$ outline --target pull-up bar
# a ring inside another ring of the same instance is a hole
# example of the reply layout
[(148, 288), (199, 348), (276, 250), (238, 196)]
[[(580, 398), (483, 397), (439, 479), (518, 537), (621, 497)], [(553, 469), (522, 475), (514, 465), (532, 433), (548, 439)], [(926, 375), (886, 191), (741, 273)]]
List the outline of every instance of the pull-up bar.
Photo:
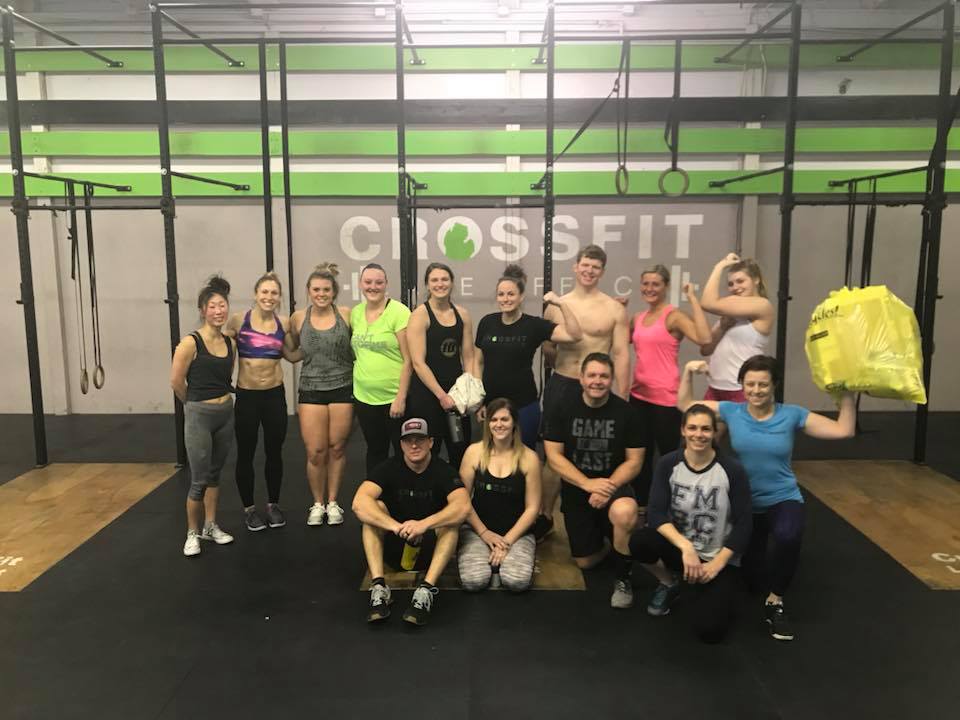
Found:
[(828, 181), (828, 187), (840, 187), (867, 181), (871, 181), (921, 172), (926, 172), (930, 166), (927, 165), (906, 169), (891, 171), (870, 175), (850, 178), (839, 180), (832, 180)]
[(23, 176), (28, 177), (50, 180), (65, 183), (72, 183), (114, 190), (120, 192), (128, 192), (132, 191), (132, 186), (128, 185), (117, 185), (55, 175), (30, 172), (24, 171)]
[(199, 35), (181, 23), (169, 14), (161, 10), (160, 15), (178, 29), (192, 38), (199, 40), (209, 50), (227, 61), (230, 67), (245, 67), (245, 62), (234, 58), (207, 41), (206, 41)]

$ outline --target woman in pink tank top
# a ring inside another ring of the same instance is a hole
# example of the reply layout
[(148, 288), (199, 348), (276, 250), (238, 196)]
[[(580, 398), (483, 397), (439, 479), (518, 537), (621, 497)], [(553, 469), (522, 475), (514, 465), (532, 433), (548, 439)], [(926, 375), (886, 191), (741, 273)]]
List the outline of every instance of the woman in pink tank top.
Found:
[(648, 310), (636, 313), (631, 322), (631, 339), (634, 349), (634, 369), (629, 401), (641, 414), (645, 437), (645, 450), (643, 466), (634, 483), (638, 504), (646, 506), (652, 477), (654, 449), (663, 455), (676, 449), (679, 445), (681, 416), (676, 406), (680, 376), (678, 364), (678, 352), (680, 341), (685, 337), (700, 345), (710, 340), (710, 329), (700, 304), (690, 285), (685, 285), (684, 292), (691, 306), (692, 316), (668, 303), (670, 276), (668, 268), (658, 264), (644, 271), (641, 276), (641, 295), (648, 305)]
[[(704, 400), (741, 402), (745, 401), (738, 377), (741, 365), (749, 358), (758, 355), (766, 355), (774, 320), (774, 307), (768, 299), (760, 267), (753, 259), (741, 259), (736, 253), (730, 253), (715, 265), (702, 291), (701, 303), (704, 310), (721, 317), (713, 327), (710, 342), (701, 346), (701, 354), (709, 359), (709, 386)], [(720, 286), (725, 273), (729, 294), (721, 297)]]

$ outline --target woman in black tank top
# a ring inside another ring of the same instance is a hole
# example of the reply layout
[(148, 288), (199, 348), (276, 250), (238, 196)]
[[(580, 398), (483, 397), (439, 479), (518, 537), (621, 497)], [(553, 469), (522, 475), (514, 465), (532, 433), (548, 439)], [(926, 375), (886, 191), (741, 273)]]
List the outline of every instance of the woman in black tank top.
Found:
[(204, 324), (197, 331), (183, 338), (175, 350), (171, 370), (171, 385), (178, 399), (184, 403), (184, 441), (189, 463), (191, 481), (186, 504), (187, 534), (183, 552), (188, 557), (200, 554), (200, 540), (207, 540), (221, 545), (233, 542), (233, 537), (219, 528), (216, 522), (220, 474), (234, 442), (234, 423), (232, 378), (236, 359), (235, 344), (222, 333), (229, 316), (228, 297), (230, 286), (222, 277), (213, 276), (199, 293), (198, 304)]
[(460, 423), (463, 433), (463, 442), (451, 443), (446, 413), (456, 411), (456, 405), (447, 393), (464, 370), (472, 371), (474, 359), (473, 329), (469, 314), (465, 308), (455, 305), (451, 299), (454, 276), (450, 267), (440, 263), (431, 263), (426, 270), (424, 278), (428, 293), (428, 300), (412, 312), (407, 329), (407, 339), (414, 371), (407, 397), (406, 416), (425, 418), (435, 443), (434, 452), (438, 452), (443, 441), (447, 440), (447, 454), (451, 465), (458, 467), (470, 438), (470, 421), (468, 416), (462, 417)]
[(508, 590), (519, 591), (528, 589), (532, 582), (536, 548), (532, 528), (538, 514), (541, 500), (540, 462), (537, 454), (523, 444), (517, 409), (510, 400), (497, 398), (487, 404), (482, 440), (471, 445), (464, 454), (460, 473), (466, 487), (471, 491), (473, 508), (460, 532), (458, 561), (461, 583), (465, 590), (476, 591), (485, 589), (496, 576)]

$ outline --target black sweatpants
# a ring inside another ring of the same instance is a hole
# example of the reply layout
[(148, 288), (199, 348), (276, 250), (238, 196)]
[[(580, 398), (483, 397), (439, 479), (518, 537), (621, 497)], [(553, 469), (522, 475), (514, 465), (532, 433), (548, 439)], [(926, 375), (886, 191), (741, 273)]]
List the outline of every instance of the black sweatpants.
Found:
[(268, 503), (278, 503), (281, 489), (283, 470), (282, 449), (287, 430), (287, 406), (284, 387), (280, 385), (266, 390), (237, 389), (235, 405), (235, 432), (237, 444), (236, 482), (243, 505), (249, 507), (254, 505), (254, 487), (255, 473), (253, 463), (259, 437), (259, 429), (263, 427), (265, 462), (264, 470), (268, 492)]
[(680, 426), (682, 415), (676, 407), (660, 406), (631, 396), (629, 402), (639, 413), (644, 434), (644, 446), (645, 450), (643, 464), (639, 474), (633, 481), (638, 504), (642, 507), (647, 505), (655, 464), (655, 449), (659, 457), (678, 449), (680, 441)]
[(389, 457), (389, 449), (393, 444), (395, 456), (400, 456), (399, 437), (400, 421), (389, 416), (390, 404), (382, 405), (370, 405), (354, 399), (355, 414), (367, 445), (366, 462), (366, 472), (368, 478), (373, 468)]
[[(702, 642), (715, 643), (722, 641), (733, 623), (736, 592), (740, 585), (739, 568), (728, 564), (710, 583), (684, 585), (683, 592), (692, 594), (693, 624), (695, 633)], [(635, 561), (646, 564), (654, 564), (660, 559), (668, 569), (682, 574), (682, 552), (652, 527), (644, 527), (633, 535), (630, 541), (630, 548)]]

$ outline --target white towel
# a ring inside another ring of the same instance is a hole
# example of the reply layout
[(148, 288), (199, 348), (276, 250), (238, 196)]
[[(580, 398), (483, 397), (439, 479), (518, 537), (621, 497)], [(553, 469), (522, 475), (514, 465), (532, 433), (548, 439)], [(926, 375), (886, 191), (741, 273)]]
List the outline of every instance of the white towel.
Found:
[(461, 415), (477, 411), (483, 403), (485, 391), (482, 381), (468, 373), (464, 371), (447, 394), (455, 401), (458, 411)]

